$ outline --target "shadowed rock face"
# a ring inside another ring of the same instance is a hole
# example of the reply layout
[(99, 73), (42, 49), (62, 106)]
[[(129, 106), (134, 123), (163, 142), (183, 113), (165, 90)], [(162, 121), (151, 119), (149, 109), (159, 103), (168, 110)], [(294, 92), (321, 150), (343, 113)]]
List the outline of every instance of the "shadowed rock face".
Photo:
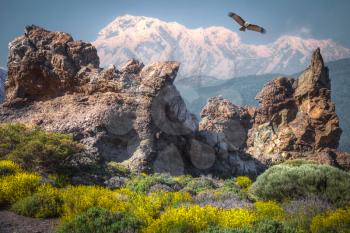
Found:
[(8, 72), (4, 69), (0, 67), (0, 103), (2, 103), (4, 98), (5, 98), (5, 91), (4, 84), (6, 79), (7, 73)]
[[(202, 109), (201, 116), (202, 119), (199, 125), (199, 133), (202, 137), (203, 142), (210, 146), (212, 153), (215, 153), (216, 159), (211, 168), (216, 173), (228, 176), (249, 174), (253, 176), (256, 176), (264, 170), (265, 166), (259, 161), (253, 158), (245, 152), (248, 131), (252, 124), (252, 118), (250, 114), (251, 109), (238, 107), (233, 104), (228, 100), (221, 97), (213, 97), (208, 100), (207, 105)], [(209, 156), (207, 151), (207, 157)]]

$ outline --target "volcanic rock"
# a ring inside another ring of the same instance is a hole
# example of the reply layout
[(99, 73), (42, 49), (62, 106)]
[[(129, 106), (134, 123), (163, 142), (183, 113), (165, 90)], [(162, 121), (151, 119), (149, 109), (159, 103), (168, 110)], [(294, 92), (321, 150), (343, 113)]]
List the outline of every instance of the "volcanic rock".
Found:
[(311, 66), (302, 73), (299, 78), (295, 80), (291, 78), (280, 77), (266, 84), (260, 93), (255, 97), (260, 101), (260, 106), (257, 110), (253, 126), (249, 131), (247, 151), (251, 155), (264, 163), (271, 164), (282, 162), (288, 159), (299, 158), (316, 158), (323, 163), (335, 164), (328, 152), (337, 148), (341, 133), (339, 125), (339, 121), (335, 111), (335, 107), (331, 100), (331, 84), (328, 73), (328, 69), (325, 66), (319, 49), (316, 49), (312, 57)]
[(188, 155), (187, 150), (189, 138), (196, 132), (198, 125), (196, 118), (186, 109), (186, 105), (173, 84), (179, 67), (178, 62), (163, 62), (146, 66), (135, 60), (130, 61), (120, 70), (116, 70), (113, 66), (106, 69), (99, 68), (99, 59), (95, 49), (91, 44), (73, 40), (69, 34), (61, 32), (51, 32), (36, 26), (28, 26), (24, 35), (15, 39), (9, 46), (8, 77), (6, 84), (6, 99), (4, 104), (0, 106), (0, 122), (18, 122), (40, 126), (49, 131), (71, 133), (75, 139), (84, 144), (86, 149), (83, 153), (73, 156), (71, 163), (77, 166), (96, 164), (102, 161), (113, 161), (122, 162), (133, 170), (151, 172), (168, 172), (179, 175), (184, 173), (189, 165), (184, 160)]

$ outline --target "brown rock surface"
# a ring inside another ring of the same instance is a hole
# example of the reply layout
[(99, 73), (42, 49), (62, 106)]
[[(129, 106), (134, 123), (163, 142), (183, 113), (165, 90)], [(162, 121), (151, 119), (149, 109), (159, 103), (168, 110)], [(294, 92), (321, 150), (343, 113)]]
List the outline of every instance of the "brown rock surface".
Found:
[[(6, 99), (4, 104), (0, 106), (0, 122), (19, 122), (30, 124), (39, 125), (50, 131), (72, 133), (74, 138), (86, 145), (86, 152), (75, 156), (71, 162), (77, 165), (95, 164), (101, 161), (114, 161), (123, 162), (131, 168), (138, 171), (148, 171), (169, 172), (175, 174), (183, 174), (187, 168), (187, 164), (182, 160), (188, 156), (187, 149), (189, 140), (197, 129), (197, 122), (194, 116), (186, 109), (186, 105), (173, 84), (180, 64), (174, 62), (163, 62), (146, 66), (135, 60), (131, 60), (119, 71), (112, 67), (105, 69), (99, 68), (99, 60), (95, 48), (90, 44), (74, 40), (69, 34), (58, 32), (51, 32), (36, 26), (26, 27), (25, 35), (17, 38), (10, 44), (9, 59), (8, 63), (9, 73), (8, 80), (6, 84)], [(175, 161), (177, 166), (166, 166), (170, 159)]]
[(287, 159), (311, 157), (320, 161), (331, 164), (332, 160), (325, 151), (329, 151), (337, 148), (341, 132), (339, 125), (339, 121), (335, 111), (335, 107), (331, 100), (330, 90), (331, 86), (327, 67), (325, 67), (319, 48), (317, 49), (312, 56), (311, 66), (304, 71), (297, 80), (280, 77), (266, 84), (262, 91), (257, 96), (261, 106), (257, 109), (254, 125), (249, 132), (248, 146), (247, 152), (256, 158), (266, 163), (275, 163), (282, 162)]
[[(312, 55), (311, 66), (304, 71), (298, 79), (279, 77), (267, 83), (256, 98), (260, 103), (259, 108), (245, 107), (244, 108), (235, 106), (229, 101), (219, 97), (210, 98), (207, 104), (202, 110), (199, 128), (201, 134), (209, 145), (221, 155), (240, 155), (247, 154), (265, 165), (280, 163), (290, 159), (308, 159), (343, 168), (349, 169), (350, 154), (336, 151), (341, 133), (338, 118), (335, 111), (335, 107), (331, 100), (331, 85), (327, 68), (324, 64), (319, 48)], [(228, 162), (220, 165), (225, 166)]]

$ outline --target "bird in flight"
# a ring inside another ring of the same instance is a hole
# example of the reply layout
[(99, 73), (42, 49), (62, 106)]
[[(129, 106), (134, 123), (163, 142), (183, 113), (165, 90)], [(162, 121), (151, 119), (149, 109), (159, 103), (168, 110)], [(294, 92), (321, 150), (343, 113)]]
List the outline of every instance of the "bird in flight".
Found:
[(262, 34), (266, 33), (266, 30), (264, 28), (254, 24), (252, 24), (248, 22), (243, 19), (238, 15), (234, 13), (231, 12), (227, 15), (236, 21), (241, 27), (239, 30), (241, 31), (245, 31), (246, 29), (262, 33)]

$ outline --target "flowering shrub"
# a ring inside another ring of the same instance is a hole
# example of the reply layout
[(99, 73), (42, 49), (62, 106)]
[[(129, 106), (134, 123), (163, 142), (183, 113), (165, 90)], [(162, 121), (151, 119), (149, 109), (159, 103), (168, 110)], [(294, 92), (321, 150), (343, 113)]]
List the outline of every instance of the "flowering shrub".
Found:
[(82, 213), (93, 207), (99, 207), (104, 208), (108, 210), (115, 211), (123, 211), (127, 209), (127, 204), (124, 195), (105, 188), (94, 186), (71, 186), (61, 190), (61, 196), (63, 203), (62, 209), (63, 213), (63, 219), (68, 220), (72, 219), (76, 215)]
[[(142, 193), (132, 192), (129, 191), (127, 195), (128, 197), (128, 203), (127, 201), (129, 211), (134, 213), (140, 220), (146, 224), (150, 223), (159, 216), (161, 212), (168, 208), (177, 207), (183, 204), (192, 202), (192, 197), (188, 193), (182, 192), (166, 192), (150, 193), (148, 196)], [(125, 190), (121, 192), (126, 193)]]
[(279, 206), (279, 204), (273, 201), (261, 202), (263, 201), (258, 201), (255, 203), (256, 215), (258, 220), (262, 220), (266, 219), (273, 220), (284, 220), (286, 216), (284, 211), (283, 208)]
[(245, 176), (237, 176), (235, 180), (235, 184), (242, 189), (246, 190), (245, 191), (249, 189), (249, 188), (253, 183), (253, 182), (249, 177)]
[(194, 206), (175, 208), (170, 208), (163, 212), (161, 216), (157, 219), (144, 230), (145, 233), (154, 233), (185, 232), (198, 232), (205, 229), (208, 225), (213, 224), (217, 222), (217, 218), (220, 214), (219, 215), (218, 209), (210, 206), (202, 207), (195, 205)]
[(21, 172), (13, 175), (5, 176), (0, 178), (0, 206), (15, 203), (16, 201), (31, 195), (37, 190), (39, 186), (39, 182), (41, 178), (40, 176), (32, 173)]
[(255, 220), (256, 220), (256, 216), (254, 212), (248, 209), (227, 209), (229, 210), (220, 211), (219, 215), (218, 224), (220, 227), (225, 228), (250, 227)]
[(38, 218), (49, 218), (56, 217), (60, 216), (62, 208), (62, 201), (60, 197), (59, 189), (53, 187), (49, 185), (43, 185), (38, 188), (38, 191), (31, 196), (25, 198), (20, 200), (13, 205), (12, 208), (13, 211), (21, 215)]
[(11, 161), (7, 160), (0, 160), (0, 176), (8, 175), (12, 175), (14, 174), (22, 171), (21, 167), (15, 163)]
[(329, 232), (336, 233), (350, 233), (350, 207), (349, 207), (345, 209), (338, 209), (334, 211), (331, 211), (327, 213), (318, 215), (314, 217), (311, 223), (310, 229), (312, 233), (331, 233)]

